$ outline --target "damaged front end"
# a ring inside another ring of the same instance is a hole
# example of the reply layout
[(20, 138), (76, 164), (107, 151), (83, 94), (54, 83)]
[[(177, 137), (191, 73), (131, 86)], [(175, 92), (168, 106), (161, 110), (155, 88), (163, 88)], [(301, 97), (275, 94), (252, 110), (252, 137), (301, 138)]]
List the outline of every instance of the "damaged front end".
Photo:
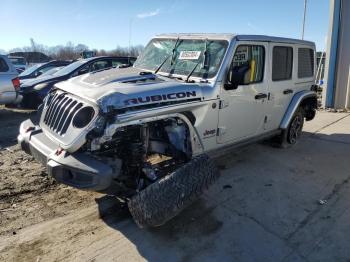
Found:
[(18, 139), (23, 149), (47, 166), (49, 174), (62, 183), (81, 189), (91, 190), (113, 194), (123, 197), (129, 197), (170, 173), (188, 161), (202, 150), (197, 134), (186, 114), (178, 113), (167, 114), (128, 121), (120, 121), (123, 113), (120, 109), (112, 108), (105, 108), (57, 89), (45, 99), (39, 126), (36, 126), (28, 120), (21, 125), (20, 132)]
[(114, 180), (120, 187), (124, 187), (124, 193), (131, 194), (144, 188), (173, 170), (179, 165), (186, 162), (192, 156), (191, 142), (189, 138), (188, 129), (185, 122), (178, 118), (167, 118), (169, 119), (117, 127), (112, 124), (108, 126), (110, 121), (106, 120), (106, 129), (95, 129), (88, 134), (86, 144), (80, 149), (105, 162), (112, 162), (119, 158), (121, 162), (120, 170), (116, 170)]

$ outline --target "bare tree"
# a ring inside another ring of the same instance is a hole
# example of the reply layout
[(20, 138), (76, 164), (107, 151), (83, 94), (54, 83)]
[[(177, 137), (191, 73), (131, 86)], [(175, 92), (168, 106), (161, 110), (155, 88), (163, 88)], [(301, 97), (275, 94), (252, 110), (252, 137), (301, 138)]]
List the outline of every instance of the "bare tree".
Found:
[(34, 52), (38, 51), (36, 50), (36, 46), (35, 42), (33, 38), (30, 38), (31, 45), (33, 53)]
[[(37, 43), (32, 37), (30, 40), (30, 46), (26, 46), (12, 49), (8, 52), (31, 52), (35, 51), (37, 52), (41, 52), (47, 55), (53, 59), (60, 60), (71, 60), (78, 59), (81, 53), (85, 50), (89, 50), (88, 46), (80, 43), (75, 45), (75, 44), (71, 42), (67, 42), (66, 45), (47, 46)], [(92, 50), (98, 55), (123, 56), (132, 56), (136, 57), (140, 54), (143, 49), (142, 44), (137, 46), (131, 46), (130, 48), (117, 46), (114, 50), (106, 50), (102, 49), (98, 50)]]

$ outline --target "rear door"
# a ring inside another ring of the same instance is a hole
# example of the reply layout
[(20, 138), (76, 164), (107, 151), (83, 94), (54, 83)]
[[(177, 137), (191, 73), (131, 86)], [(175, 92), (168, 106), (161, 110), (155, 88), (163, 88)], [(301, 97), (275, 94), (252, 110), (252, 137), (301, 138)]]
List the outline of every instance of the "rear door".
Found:
[(227, 84), (223, 86), (220, 96), (221, 102), (219, 113), (218, 138), (218, 143), (234, 142), (260, 134), (263, 130), (265, 112), (265, 108), (267, 97), (267, 83), (266, 76), (267, 72), (266, 59), (268, 52), (268, 43), (262, 42), (240, 41), (237, 45), (231, 65), (232, 69), (238, 72), (243, 72), (244, 84), (238, 86), (234, 89), (227, 88)]
[(271, 71), (268, 77), (269, 97), (270, 98), (267, 102), (266, 113), (267, 118), (265, 125), (265, 130), (273, 130), (278, 129), (284, 115), (296, 90), (294, 81), (296, 72), (295, 57), (295, 50), (294, 45), (282, 43), (273, 43), (271, 42), (269, 46), (270, 54), (269, 58)]

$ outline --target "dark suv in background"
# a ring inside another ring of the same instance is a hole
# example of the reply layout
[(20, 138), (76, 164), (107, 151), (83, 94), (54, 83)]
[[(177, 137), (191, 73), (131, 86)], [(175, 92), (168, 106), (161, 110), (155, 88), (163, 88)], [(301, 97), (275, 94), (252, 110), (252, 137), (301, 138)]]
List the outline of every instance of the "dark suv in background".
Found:
[(54, 68), (59, 67), (66, 66), (72, 63), (74, 61), (58, 61), (54, 60), (46, 63), (42, 63), (34, 65), (28, 68), (19, 75), (19, 80), (35, 78), (41, 75), (47, 71)]
[(25, 80), (21, 84), (20, 93), (23, 97), (22, 101), (21, 106), (25, 108), (37, 109), (37, 108), (42, 102), (44, 98), (55, 84), (59, 82), (67, 80), (73, 77), (92, 72), (112, 68), (127, 67), (132, 66), (136, 58), (132, 57), (116, 57), (104, 56), (102, 57), (94, 57), (86, 59), (82, 59), (75, 62), (63, 68), (52, 75), (44, 76), (30, 80)]

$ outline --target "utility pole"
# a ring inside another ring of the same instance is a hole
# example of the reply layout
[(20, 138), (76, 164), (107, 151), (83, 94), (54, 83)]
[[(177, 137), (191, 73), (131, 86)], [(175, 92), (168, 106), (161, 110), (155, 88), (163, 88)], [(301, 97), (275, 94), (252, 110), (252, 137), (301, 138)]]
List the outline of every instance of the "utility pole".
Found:
[(306, 18), (307, 4), (307, 0), (304, 0), (304, 12), (303, 16), (302, 29), (302, 33), (301, 38), (303, 41), (304, 37), (305, 23)]
[(130, 18), (129, 23), (129, 41), (128, 45), (129, 43), (128, 52), (128, 63), (130, 64), (131, 49), (132, 29), (133, 18)]
[(131, 45), (131, 41), (132, 27), (132, 20), (134, 19), (130, 18), (129, 21), (129, 36), (128, 43), (129, 41), (128, 46), (129, 44), (128, 51), (130, 57)]

